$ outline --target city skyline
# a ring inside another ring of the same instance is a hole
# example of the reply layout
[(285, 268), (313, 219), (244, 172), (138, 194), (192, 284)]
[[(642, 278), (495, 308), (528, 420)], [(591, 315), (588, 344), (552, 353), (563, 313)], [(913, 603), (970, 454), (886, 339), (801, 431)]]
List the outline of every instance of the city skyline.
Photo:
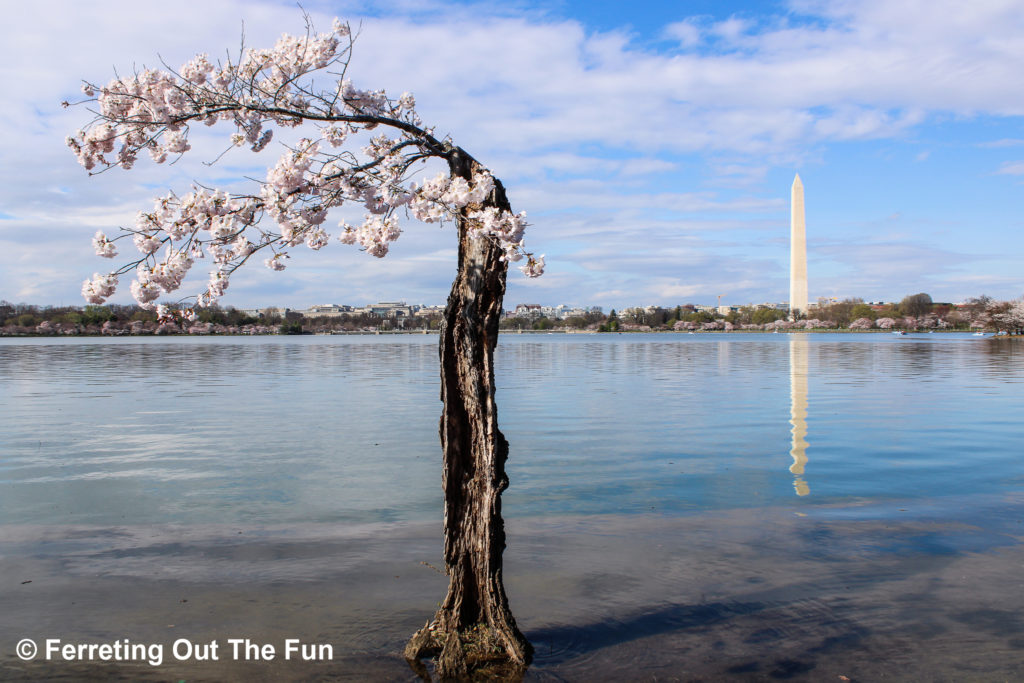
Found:
[[(1021, 297), (1024, 286), (1020, 273), (1024, 95), (1009, 87), (1024, 66), (1024, 8), (999, 3), (900, 5), (871, 0), (836, 5), (800, 2), (688, 3), (682, 8), (641, 2), (616, 10), (583, 2), (528, 0), (510, 7), (426, 0), (418, 4), (322, 2), (307, 7), (316, 26), (327, 27), (336, 13), (362, 26), (350, 75), (359, 86), (414, 92), (422, 117), (487, 164), (506, 185), (514, 210), (529, 213), (528, 246), (547, 257), (547, 275), (534, 282), (510, 272), (506, 304), (571, 302), (613, 308), (716, 300), (736, 304), (787, 300), (789, 250), (787, 184), (796, 172), (812, 186), (808, 273), (815, 296), (894, 301), (919, 291), (953, 303), (984, 294), (1003, 300)], [(194, 130), (192, 158), (161, 168), (142, 158), (130, 175), (117, 169), (89, 178), (63, 144), (89, 117), (83, 108), (60, 109), (60, 101), (81, 99), (80, 78), (102, 82), (137, 65), (179, 64), (199, 52), (236, 51), (243, 21), (248, 46), (272, 45), (281, 31), (302, 32), (303, 19), (293, 3), (231, 0), (152, 7), (112, 0), (95, 3), (48, 2), (25, 7), (22, 19), (2, 27), (9, 103), (0, 139), (4, 182), (0, 192), (0, 300), (78, 306), (82, 280), (112, 265), (94, 255), (88, 241), (97, 229), (112, 236), (169, 188), (184, 194), (194, 181), (245, 190), (232, 179), (263, 176), (283, 149), (273, 146), (259, 156), (236, 150), (212, 166), (203, 165), (223, 152), (222, 129)], [(387, 259), (377, 260), (335, 241), (320, 253), (293, 249), (288, 269), (278, 274), (252, 263), (236, 274), (222, 304), (244, 309), (269, 301), (297, 309), (313, 301), (445, 300), (455, 269), (455, 231), (409, 222)], [(492, 67), (486, 76), (453, 54), (474, 50)], [(130, 303), (125, 279), (114, 303)], [(198, 290), (187, 282), (181, 296)]]
[[(682, 307), (693, 307), (697, 310), (756, 308), (763, 307), (790, 310), (789, 300), (774, 301), (763, 298), (759, 300), (711, 302), (701, 299), (692, 299), (666, 303), (647, 303), (634, 301), (620, 306), (606, 306), (585, 302), (569, 302), (541, 303), (531, 300), (511, 300), (506, 296), (503, 307), (507, 313), (521, 306), (538, 306), (547, 309), (592, 309), (601, 311), (660, 308), (666, 310)], [(352, 299), (341, 299), (327, 303), (322, 301), (292, 305), (263, 301), (247, 306), (237, 305), (227, 300), (217, 304), (221, 309), (255, 310), (277, 309), (282, 310), (309, 311), (319, 308), (342, 307), (361, 309), (384, 305), (394, 305), (436, 309), (444, 309), (445, 303), (399, 297), (391, 300), (365, 300), (360, 303), (352, 303)], [(852, 296), (843, 299), (832, 297), (816, 297), (808, 300), (807, 311), (835, 303), (851, 301), (877, 306), (898, 306), (904, 297), (890, 300), (883, 299), (875, 300)], [(4, 303), (19, 306), (30, 306), (42, 309), (65, 308), (83, 309), (93, 306), (83, 301), (64, 302), (13, 301), (1, 299)], [(951, 301), (933, 300), (936, 305), (946, 305), (961, 306), (969, 304), (969, 299)], [(114, 300), (105, 304), (138, 306), (132, 299), (120, 304)], [(1018, 300), (1022, 297), (1011, 299), (991, 298), (996, 302)]]

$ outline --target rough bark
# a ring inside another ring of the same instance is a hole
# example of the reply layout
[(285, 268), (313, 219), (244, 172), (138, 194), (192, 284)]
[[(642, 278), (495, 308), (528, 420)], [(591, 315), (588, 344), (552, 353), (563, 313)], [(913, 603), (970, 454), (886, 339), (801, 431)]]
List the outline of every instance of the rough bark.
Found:
[[(499, 328), (508, 264), (500, 259), (502, 251), (488, 239), (470, 239), (464, 221), (459, 221), (458, 269), (441, 326), (440, 344), (442, 413), (439, 430), (443, 454), (444, 524), (445, 560), (449, 583), (448, 593), (433, 619), (412, 637), (405, 650), (406, 659), (422, 674), (421, 657), (436, 657), (436, 672), (441, 679), (457, 679), (482, 675), (506, 679), (520, 676), (532, 657), (532, 647), (518, 629), (510, 611), (502, 579), (502, 558), (505, 540), (500, 495), (509, 486), (505, 468), (509, 445), (497, 426), (493, 359)], [(476, 162), (459, 149), (449, 159), (452, 174), (470, 179)], [(510, 209), (503, 186), (496, 179), (495, 188), (485, 204)]]

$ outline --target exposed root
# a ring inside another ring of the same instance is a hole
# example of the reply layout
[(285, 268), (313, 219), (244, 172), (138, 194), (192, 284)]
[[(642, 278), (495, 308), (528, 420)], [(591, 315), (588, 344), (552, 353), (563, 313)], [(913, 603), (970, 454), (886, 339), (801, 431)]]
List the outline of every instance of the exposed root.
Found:
[(477, 624), (469, 628), (458, 631), (441, 630), (435, 622), (426, 625), (411, 638), (404, 651), (404, 656), (416, 673), (429, 681), (429, 676), (420, 660), (435, 657), (437, 678), (442, 681), (481, 681), (492, 680), (513, 681), (522, 680), (530, 657), (529, 645), (517, 647), (510, 652), (503, 639), (491, 628), (485, 624)]

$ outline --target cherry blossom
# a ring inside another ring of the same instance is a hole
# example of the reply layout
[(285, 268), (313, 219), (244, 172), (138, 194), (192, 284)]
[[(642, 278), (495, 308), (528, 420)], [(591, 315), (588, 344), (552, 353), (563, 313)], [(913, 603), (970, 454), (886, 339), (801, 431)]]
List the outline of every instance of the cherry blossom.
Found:
[(112, 241), (108, 239), (102, 231), (97, 231), (93, 239), (93, 244), (96, 254), (105, 258), (114, 258), (117, 254), (117, 250)]
[(93, 304), (101, 304), (114, 293), (119, 280), (115, 274), (102, 275), (95, 272), (91, 280), (86, 280), (83, 284), (82, 293), (87, 302)]
[(529, 255), (527, 264), (518, 268), (529, 277), (537, 277), (543, 274), (544, 268), (544, 255), (537, 257)]
[[(382, 89), (363, 89), (348, 77), (353, 38), (348, 25), (336, 20), (330, 33), (282, 36), (271, 49), (243, 49), (237, 57), (215, 62), (202, 53), (177, 68), (142, 69), (100, 85), (86, 82), (83, 90), (97, 117), (66, 142), (82, 166), (94, 173), (146, 163), (170, 163), (193, 149), (191, 134), (201, 126), (213, 126), (227, 155), (264, 151), (281, 129), (289, 130), (274, 162), (249, 191), (231, 192), (197, 185), (183, 194), (172, 192), (160, 197), (125, 230), (140, 255), (108, 275), (97, 274), (83, 284), (83, 297), (98, 304), (114, 293), (120, 275), (134, 274), (129, 290), (141, 306), (159, 311), (158, 333), (169, 333), (196, 319), (183, 313), (181, 304), (156, 303), (163, 296), (178, 290), (197, 263), (206, 263), (206, 283), (197, 287), (194, 307), (212, 306), (227, 292), (233, 273), (247, 262), (260, 260), (273, 271), (284, 270), (292, 249), (325, 249), (333, 236), (380, 259), (402, 234), (405, 218), (457, 227), (458, 265), (439, 334), (442, 403), (441, 440), (446, 484), (445, 545), (449, 592), (432, 620), (413, 636), (403, 653), (409, 660), (436, 655), (439, 679), (464, 679), (469, 668), (467, 647), (487, 647), (489, 666), (496, 656), (519, 668), (528, 664), (532, 649), (512, 618), (502, 584), (501, 556), (505, 537), (499, 502), (508, 481), (504, 466), (509, 446), (499, 429), (494, 394), (494, 353), (509, 263), (526, 259), (520, 270), (531, 278), (544, 272), (544, 258), (525, 251), (526, 214), (513, 212), (503, 184), (466, 151), (422, 122), (410, 92), (393, 99)], [(100, 256), (114, 256), (112, 241), (101, 233), (93, 239)], [(205, 324), (185, 328), (198, 333), (211, 331)]]
[[(415, 183), (412, 178), (431, 158), (449, 162), (464, 151), (422, 124), (411, 92), (392, 100), (384, 90), (359, 88), (346, 76), (324, 90), (325, 76), (346, 73), (354, 40), (348, 25), (336, 19), (330, 32), (282, 36), (271, 49), (246, 49), (236, 61), (212, 61), (207, 53), (198, 54), (175, 70), (144, 68), (101, 85), (85, 82), (82, 89), (99, 113), (91, 123), (66, 141), (84, 168), (97, 173), (115, 167), (130, 169), (144, 150), (154, 163), (165, 163), (191, 151), (190, 132), (195, 125), (226, 125), (225, 149), (247, 146), (256, 153), (272, 142), (275, 128), (315, 127), (315, 134), (285, 148), (253, 194), (240, 195), (198, 186), (182, 197), (172, 193), (155, 200), (153, 210), (140, 212), (133, 226), (123, 229), (142, 256), (112, 273), (113, 280), (89, 280), (82, 293), (90, 302), (100, 303), (113, 293), (117, 276), (135, 270), (131, 291), (140, 305), (152, 307), (159, 296), (177, 291), (195, 261), (209, 254), (215, 266), (205, 289), (195, 296), (197, 305), (212, 305), (223, 295), (232, 272), (264, 248), (273, 253), (263, 261), (272, 270), (284, 270), (285, 248), (305, 246), (316, 251), (327, 246), (332, 235), (325, 225), (331, 211), (347, 205), (362, 206), (367, 213), (361, 226), (340, 221), (337, 239), (382, 258), (402, 233), (401, 220), (406, 217), (429, 223), (462, 224), (474, 240), (488, 240), (500, 247), (503, 261), (527, 260), (520, 270), (530, 278), (543, 274), (545, 257), (531, 255), (524, 247), (526, 216), (495, 205), (496, 180), (475, 161), (465, 178), (451, 170)], [(109, 259), (118, 255), (112, 240), (100, 232), (92, 239), (96, 253)], [(368, 130), (375, 135), (356, 150), (348, 145)]]
[(283, 270), (287, 267), (283, 260), (288, 257), (286, 253), (278, 253), (269, 258), (264, 261), (265, 265), (272, 270), (279, 271)]

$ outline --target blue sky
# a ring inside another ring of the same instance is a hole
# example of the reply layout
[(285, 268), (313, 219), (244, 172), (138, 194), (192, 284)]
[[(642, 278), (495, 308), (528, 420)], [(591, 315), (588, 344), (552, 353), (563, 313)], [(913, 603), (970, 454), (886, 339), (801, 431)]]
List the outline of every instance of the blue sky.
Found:
[[(924, 290), (941, 302), (985, 294), (1007, 300), (1024, 294), (1024, 212), (1024, 5), (1018, 1), (864, 0), (765, 2), (599, 2), (536, 0), (490, 4), (425, 0), (323, 2), (302, 3), (322, 28), (336, 15), (362, 26), (350, 75), (358, 86), (415, 92), (421, 116), (486, 163), (507, 186), (514, 209), (529, 213), (528, 247), (547, 258), (547, 275), (534, 281), (510, 272), (506, 306), (521, 302), (613, 306), (715, 302), (738, 304), (785, 300), (788, 294), (788, 197), (794, 173), (799, 172), (806, 188), (809, 296), (893, 300)], [(6, 93), (0, 139), (0, 299), (41, 304), (78, 304), (82, 280), (111, 266), (94, 255), (88, 241), (98, 228), (112, 234), (169, 188), (186, 192), (193, 180), (240, 189), (237, 178), (261, 175), (280, 151), (233, 153), (209, 168), (230, 130), (205, 131), (189, 157), (172, 167), (143, 163), (89, 178), (62, 142), (89, 119), (84, 109), (62, 110), (59, 102), (75, 98), (82, 78), (101, 82), (136, 65), (180, 64), (196, 53), (236, 49), (243, 22), (248, 45), (272, 44), (282, 31), (301, 32), (304, 23), (294, 3), (253, 0), (160, 4), (114, 1), (82, 3), (42, 0), (0, 27), (0, 81)], [(443, 303), (455, 268), (454, 231), (409, 222), (388, 258), (378, 260), (336, 242), (318, 253), (293, 251), (290, 268), (278, 274), (255, 264), (236, 275), (222, 304), (291, 306), (401, 299), (417, 303)]]

